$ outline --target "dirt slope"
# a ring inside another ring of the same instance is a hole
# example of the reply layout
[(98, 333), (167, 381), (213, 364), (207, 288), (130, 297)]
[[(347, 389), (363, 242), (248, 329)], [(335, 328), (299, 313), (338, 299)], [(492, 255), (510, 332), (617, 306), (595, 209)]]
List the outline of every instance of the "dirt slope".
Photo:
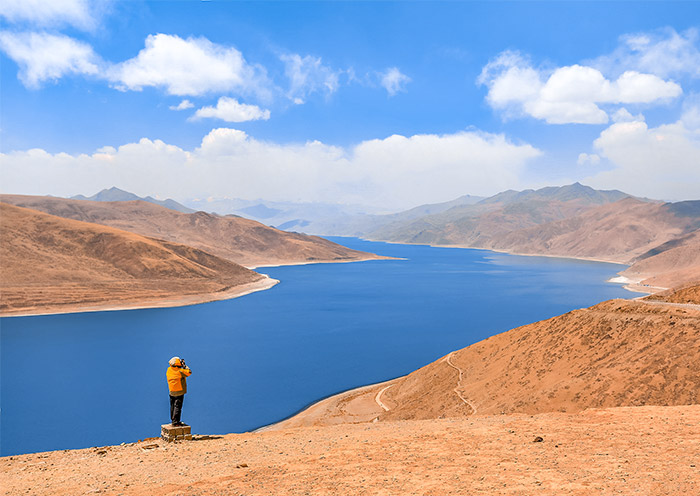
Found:
[[(406, 376), (386, 383), (348, 392), (326, 400), (273, 428), (327, 425), (339, 423), (441, 418), (508, 413), (575, 412), (588, 408), (648, 405), (684, 405), (700, 403), (700, 301), (693, 306), (671, 305), (639, 300), (610, 300), (597, 305), (508, 331), (452, 353)], [(696, 285), (662, 297), (670, 301), (692, 302), (700, 287)]]
[(188, 246), (146, 237), (117, 229), (58, 217), (33, 210), (0, 203), (0, 285), (2, 292), (0, 311), (4, 315), (37, 311), (64, 311), (83, 307), (112, 305), (127, 306), (180, 298), (184, 302), (193, 302), (202, 297), (204, 301), (221, 298), (235, 291), (266, 283), (263, 276), (234, 263)]
[(61, 217), (109, 226), (147, 236), (188, 245), (246, 266), (272, 265), (329, 261), (334, 262), (364, 260), (382, 257), (347, 248), (319, 237), (281, 231), (251, 220), (233, 216), (220, 216), (203, 212), (188, 214), (143, 201), (111, 202), (101, 202), (44, 197), (13, 195), (0, 195), (0, 201), (38, 210)]
[(671, 241), (653, 250), (641, 257), (630, 267), (620, 274), (636, 283), (643, 285), (669, 288), (684, 285), (700, 280), (700, 231), (696, 231), (688, 235)]
[(616, 202), (592, 208), (580, 214), (566, 219), (512, 232), (489, 243), (490, 248), (522, 253), (542, 253), (554, 255), (595, 258), (625, 263), (630, 263), (643, 254), (669, 241), (688, 234), (700, 228), (700, 216), (688, 216), (678, 215), (671, 204), (663, 204), (644, 202), (632, 198), (628, 198)]
[[(602, 494), (649, 495), (691, 495), (700, 494), (700, 406), (645, 407), (592, 410), (574, 414), (502, 415), (454, 419), (388, 422), (218, 436), (177, 444), (153, 441), (117, 446), (0, 458), (0, 485), (7, 496), (32, 495), (62, 496), (88, 494), (169, 496), (356, 495), (405, 496), (482, 495), (570, 495), (585, 496)], [(543, 442), (532, 442), (540, 436)]]

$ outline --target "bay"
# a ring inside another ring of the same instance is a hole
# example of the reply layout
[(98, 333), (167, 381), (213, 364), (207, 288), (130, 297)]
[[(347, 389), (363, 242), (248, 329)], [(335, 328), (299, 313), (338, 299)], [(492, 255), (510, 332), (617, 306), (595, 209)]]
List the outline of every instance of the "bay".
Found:
[(341, 391), (401, 376), (456, 350), (508, 329), (615, 298), (632, 298), (636, 295), (606, 281), (625, 266), (560, 258), (516, 256), (479, 250), (379, 243), (350, 238), (329, 238), (352, 248), (406, 259), (262, 268), (258, 270), (282, 282), (269, 290), (235, 299), (185, 307), (6, 318), (0, 319), (0, 454), (4, 456), (39, 451), (117, 444), (159, 435), (160, 424), (169, 422), (165, 372), (170, 356), (182, 356), (193, 370), (183, 410), (183, 420), (191, 425), (194, 433), (216, 434), (246, 431), (281, 420), (320, 399)]

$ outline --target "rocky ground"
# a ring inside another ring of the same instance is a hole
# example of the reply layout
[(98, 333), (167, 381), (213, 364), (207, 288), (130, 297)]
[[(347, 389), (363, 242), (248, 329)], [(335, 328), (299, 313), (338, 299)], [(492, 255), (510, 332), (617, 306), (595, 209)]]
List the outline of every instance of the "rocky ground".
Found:
[(668, 407), (629, 407), (587, 410), (579, 413), (512, 414), (446, 419), (349, 424), (208, 437), (172, 444), (156, 440), (118, 446), (33, 454), (0, 458), (0, 486), (4, 495), (70, 495), (95, 494), (168, 496), (261, 495), (444, 495), (448, 494), (569, 495), (614, 494), (657, 495), (700, 495), (700, 405)]

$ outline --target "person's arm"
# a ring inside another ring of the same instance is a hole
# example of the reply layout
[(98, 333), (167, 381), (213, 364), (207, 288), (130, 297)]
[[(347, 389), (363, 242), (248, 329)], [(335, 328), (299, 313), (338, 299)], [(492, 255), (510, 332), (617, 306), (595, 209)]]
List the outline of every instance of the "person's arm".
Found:
[(192, 372), (190, 368), (189, 367), (185, 367), (180, 369), (181, 374), (182, 374), (186, 377), (190, 376)]

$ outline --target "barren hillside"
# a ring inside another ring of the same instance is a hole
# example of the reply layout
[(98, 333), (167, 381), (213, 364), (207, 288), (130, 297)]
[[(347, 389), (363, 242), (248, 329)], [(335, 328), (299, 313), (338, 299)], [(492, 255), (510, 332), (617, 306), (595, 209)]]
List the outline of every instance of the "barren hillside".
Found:
[(595, 258), (624, 263), (632, 263), (637, 257), (670, 241), (700, 229), (700, 214), (691, 216), (678, 215), (672, 204), (664, 204), (644, 202), (631, 198), (627, 198), (616, 202), (592, 208), (578, 215), (565, 219), (512, 232), (491, 242), (488, 247), (520, 253), (543, 253), (555, 255)]
[(249, 267), (255, 266), (317, 262), (331, 262), (354, 261), (381, 258), (375, 255), (350, 249), (319, 237), (281, 231), (252, 220), (234, 216), (220, 216), (203, 212), (188, 214), (143, 201), (111, 202), (101, 202), (44, 197), (13, 195), (0, 195), (0, 201), (38, 210), (61, 217), (109, 226), (143, 235), (184, 244)]
[(122, 307), (155, 305), (159, 303), (179, 304), (218, 299), (240, 292), (267, 287), (272, 283), (263, 276), (227, 260), (188, 246), (146, 237), (109, 227), (61, 218), (30, 209), (0, 203), (0, 282), (2, 290), (0, 309), (3, 315), (23, 313), (61, 311), (118, 306)]
[[(273, 428), (359, 422), (441, 418), (508, 413), (575, 412), (590, 408), (648, 405), (687, 405), (700, 404), (700, 301), (690, 306), (636, 300), (610, 300), (597, 305), (511, 330), (452, 353), (402, 378), (332, 397)], [(693, 301), (699, 290), (697, 285), (664, 296), (667, 301)]]

